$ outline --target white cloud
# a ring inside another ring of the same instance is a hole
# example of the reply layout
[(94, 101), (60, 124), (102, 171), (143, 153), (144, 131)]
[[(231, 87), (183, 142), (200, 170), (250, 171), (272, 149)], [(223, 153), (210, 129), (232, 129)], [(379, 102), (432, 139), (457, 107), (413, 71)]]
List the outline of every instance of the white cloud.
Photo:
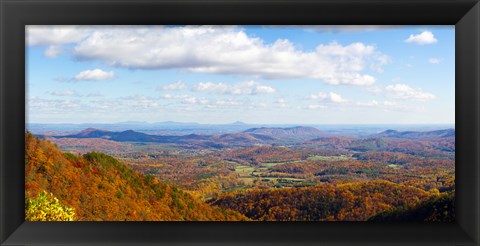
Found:
[(389, 62), (389, 57), (377, 51), (375, 46), (359, 43), (343, 45), (337, 43), (323, 44), (318, 45), (314, 51), (303, 51), (288, 40), (279, 39), (270, 44), (257, 37), (249, 36), (240, 28), (232, 26), (215, 27), (207, 26), (159, 27), (114, 27), (102, 26), (81, 28), (73, 26), (56, 26), (52, 28), (37, 26), (28, 30), (28, 44), (33, 45), (59, 45), (69, 43), (75, 43), (71, 53), (78, 59), (87, 59), (98, 60), (112, 66), (136, 69), (179, 69), (196, 72), (223, 74), (248, 75), (268, 79), (287, 78), (304, 78), (321, 80), (329, 84), (372, 85), (376, 79), (365, 70), (370, 69), (380, 72), (383, 65)]
[(59, 45), (78, 42), (90, 35), (92, 31), (90, 27), (72, 26), (53, 26), (49, 25), (45, 26), (39, 25), (28, 25), (26, 28), (26, 42), (30, 45), (40, 45), (44, 46), (49, 45)]
[(203, 98), (198, 98), (191, 96), (192, 97), (188, 97), (184, 99), (183, 99), (182, 103), (189, 104), (194, 104), (203, 105), (208, 104), (209, 101), (207, 99)]
[(237, 106), (242, 104), (241, 102), (236, 100), (230, 99), (220, 99), (213, 102), (212, 105), (219, 106)]
[(323, 109), (327, 108), (327, 106), (319, 104), (314, 104), (316, 105), (309, 105), (304, 108), (307, 109), (314, 110), (317, 109)]
[(183, 94), (167, 94), (160, 96), (165, 99), (183, 99), (187, 98), (192, 97), (191, 95)]
[(115, 75), (113, 71), (108, 72), (100, 69), (95, 69), (93, 70), (86, 70), (81, 72), (74, 77), (74, 80), (78, 81), (83, 80), (103, 80), (112, 79), (116, 76)]
[(428, 31), (425, 31), (421, 33), (416, 35), (412, 34), (404, 41), (408, 43), (413, 43), (421, 45), (432, 44), (436, 43), (437, 41), (437, 40), (432, 32)]
[(215, 92), (223, 94), (244, 95), (268, 94), (277, 92), (274, 88), (264, 85), (254, 81), (247, 81), (232, 85), (228, 85), (224, 83), (213, 83), (211, 82), (199, 83), (193, 86), (192, 89), (193, 91), (208, 92)]
[(56, 45), (50, 45), (44, 52), (45, 57), (54, 58), (63, 51), (63, 47)]
[(386, 96), (397, 99), (409, 99), (423, 101), (434, 99), (435, 97), (432, 93), (423, 92), (419, 89), (417, 90), (407, 85), (403, 84), (396, 84), (385, 87), (385, 90)]
[(203, 82), (197, 84), (192, 87), (192, 90), (197, 91), (218, 91), (223, 93), (223, 92), (228, 90), (228, 88), (230, 87), (223, 83), (222, 83)]
[(205, 106), (208, 108), (226, 107), (231, 106), (244, 106), (248, 104), (248, 100), (238, 100), (230, 98), (228, 99), (212, 99), (210, 100), (206, 98), (202, 97), (196, 97), (192, 95), (184, 94), (166, 94), (161, 96), (161, 98), (165, 99), (176, 100), (180, 100), (177, 102), (184, 104), (196, 105)]
[(442, 62), (442, 60), (437, 58), (430, 58), (428, 61), (429, 63), (434, 64), (438, 64)]
[(194, 96), (186, 94), (167, 94), (160, 96), (165, 99), (180, 99), (182, 103), (187, 104), (197, 104), (204, 105), (208, 103), (209, 102), (207, 99), (203, 98), (198, 98)]
[(180, 90), (185, 89), (188, 87), (181, 81), (176, 81), (176, 82), (163, 86), (162, 86), (157, 89), (162, 90)]
[(340, 95), (336, 93), (332, 92), (327, 93), (321, 92), (320, 92), (316, 94), (312, 94), (308, 97), (306, 98), (316, 100), (322, 100), (327, 101), (331, 103), (343, 103), (348, 101), (345, 99)]
[(66, 90), (62, 91), (54, 91), (50, 93), (51, 95), (56, 96), (79, 96), (77, 92), (73, 90)]

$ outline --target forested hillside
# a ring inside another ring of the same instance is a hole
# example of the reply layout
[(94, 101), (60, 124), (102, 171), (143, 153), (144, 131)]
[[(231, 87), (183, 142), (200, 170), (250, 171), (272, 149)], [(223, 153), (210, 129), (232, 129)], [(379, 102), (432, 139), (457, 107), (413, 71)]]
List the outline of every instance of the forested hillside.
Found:
[(194, 198), (189, 194), (171, 185), (166, 184), (149, 175), (138, 174), (111, 156), (94, 152), (79, 156), (60, 151), (49, 141), (39, 139), (31, 134), (25, 133), (25, 183), (26, 211), (32, 212), (37, 216), (26, 216), (28, 220), (52, 219), (56, 217), (45, 217), (44, 212), (35, 211), (37, 204), (51, 204), (53, 208), (60, 208), (67, 211), (74, 210), (74, 220), (87, 221), (118, 221), (133, 220), (168, 221), (199, 220), (203, 221), (216, 220), (242, 220), (247, 219), (239, 213), (208, 205)]
[(435, 196), (413, 207), (401, 207), (381, 213), (369, 219), (371, 221), (419, 221), (442, 222), (451, 222), (455, 220), (455, 191), (451, 192), (445, 193), (439, 196)]
[(364, 221), (377, 214), (394, 208), (414, 206), (431, 196), (435, 197), (439, 195), (437, 191), (427, 192), (417, 188), (380, 180), (365, 182), (357, 182), (337, 185), (327, 184), (320, 184), (313, 187), (278, 189), (256, 189), (232, 193), (224, 196), (212, 203), (216, 205), (235, 210), (254, 220), (273, 221), (336, 221), (340, 220), (355, 221)]

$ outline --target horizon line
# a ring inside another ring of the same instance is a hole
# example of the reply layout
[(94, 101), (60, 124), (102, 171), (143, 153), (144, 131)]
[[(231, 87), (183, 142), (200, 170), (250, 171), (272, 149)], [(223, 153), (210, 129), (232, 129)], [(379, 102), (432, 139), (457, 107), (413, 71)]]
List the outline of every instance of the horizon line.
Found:
[(148, 125), (157, 124), (167, 123), (188, 124), (211, 125), (230, 125), (234, 124), (257, 125), (455, 125), (455, 123), (248, 123), (241, 121), (237, 121), (226, 123), (207, 123), (191, 122), (169, 121), (147, 122), (131, 122), (125, 121), (123, 122), (91, 122), (75, 123), (65, 122), (47, 123), (37, 122), (25, 123), (25, 125), (32, 124), (56, 125), (65, 124), (77, 125), (100, 124), (110, 125), (121, 124), (150, 124)]

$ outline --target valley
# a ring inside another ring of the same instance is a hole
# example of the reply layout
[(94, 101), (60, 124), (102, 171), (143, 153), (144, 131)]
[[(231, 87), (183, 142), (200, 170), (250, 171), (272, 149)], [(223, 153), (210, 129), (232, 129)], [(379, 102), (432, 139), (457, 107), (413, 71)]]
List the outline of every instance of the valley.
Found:
[[(39, 137), (52, 142), (62, 150), (75, 156), (84, 156), (94, 152), (105, 153), (117, 159), (137, 173), (153, 177), (166, 184), (177, 187), (202, 202), (225, 209), (232, 209), (251, 219), (258, 220), (290, 220), (279, 214), (264, 214), (257, 211), (253, 217), (252, 212), (236, 203), (251, 203), (255, 201), (235, 200), (246, 196), (254, 200), (260, 197), (276, 196), (289, 197), (294, 201), (300, 196), (298, 192), (312, 192), (325, 198), (325, 189), (339, 192), (347, 187), (354, 190), (364, 186), (374, 190), (379, 184), (395, 187), (399, 185), (410, 191), (407, 204), (399, 205), (395, 202), (386, 203), (381, 199), (370, 205), (375, 207), (367, 217), (351, 214), (356, 207), (335, 211), (350, 216), (335, 214), (331, 216), (309, 217), (308, 212), (301, 210), (296, 212), (301, 217), (289, 218), (296, 220), (366, 220), (375, 215), (378, 209), (385, 211), (401, 207), (412, 207), (431, 197), (451, 194), (455, 189), (455, 129), (438, 129), (430, 131), (398, 131), (389, 129), (366, 135), (339, 134), (303, 126), (289, 127), (260, 127), (250, 128), (237, 132), (214, 134), (158, 135), (145, 133), (132, 130), (116, 131), (88, 128), (73, 134), (49, 135), (35, 134)], [(365, 199), (374, 199), (359, 192), (359, 204)], [(295, 209), (287, 202), (282, 209)], [(342, 197), (345, 192), (335, 195)], [(387, 192), (382, 190), (374, 194)]]

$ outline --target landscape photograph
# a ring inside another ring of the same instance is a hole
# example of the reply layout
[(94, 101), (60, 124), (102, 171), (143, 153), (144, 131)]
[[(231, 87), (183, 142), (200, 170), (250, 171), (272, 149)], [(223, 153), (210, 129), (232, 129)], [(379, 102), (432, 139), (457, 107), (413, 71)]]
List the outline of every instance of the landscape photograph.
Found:
[(374, 223), (393, 222), (455, 222), (455, 26), (128, 26), (54, 26), (26, 25), (25, 30), (26, 70), (25, 116), (25, 221), (249, 221), (365, 221)]

